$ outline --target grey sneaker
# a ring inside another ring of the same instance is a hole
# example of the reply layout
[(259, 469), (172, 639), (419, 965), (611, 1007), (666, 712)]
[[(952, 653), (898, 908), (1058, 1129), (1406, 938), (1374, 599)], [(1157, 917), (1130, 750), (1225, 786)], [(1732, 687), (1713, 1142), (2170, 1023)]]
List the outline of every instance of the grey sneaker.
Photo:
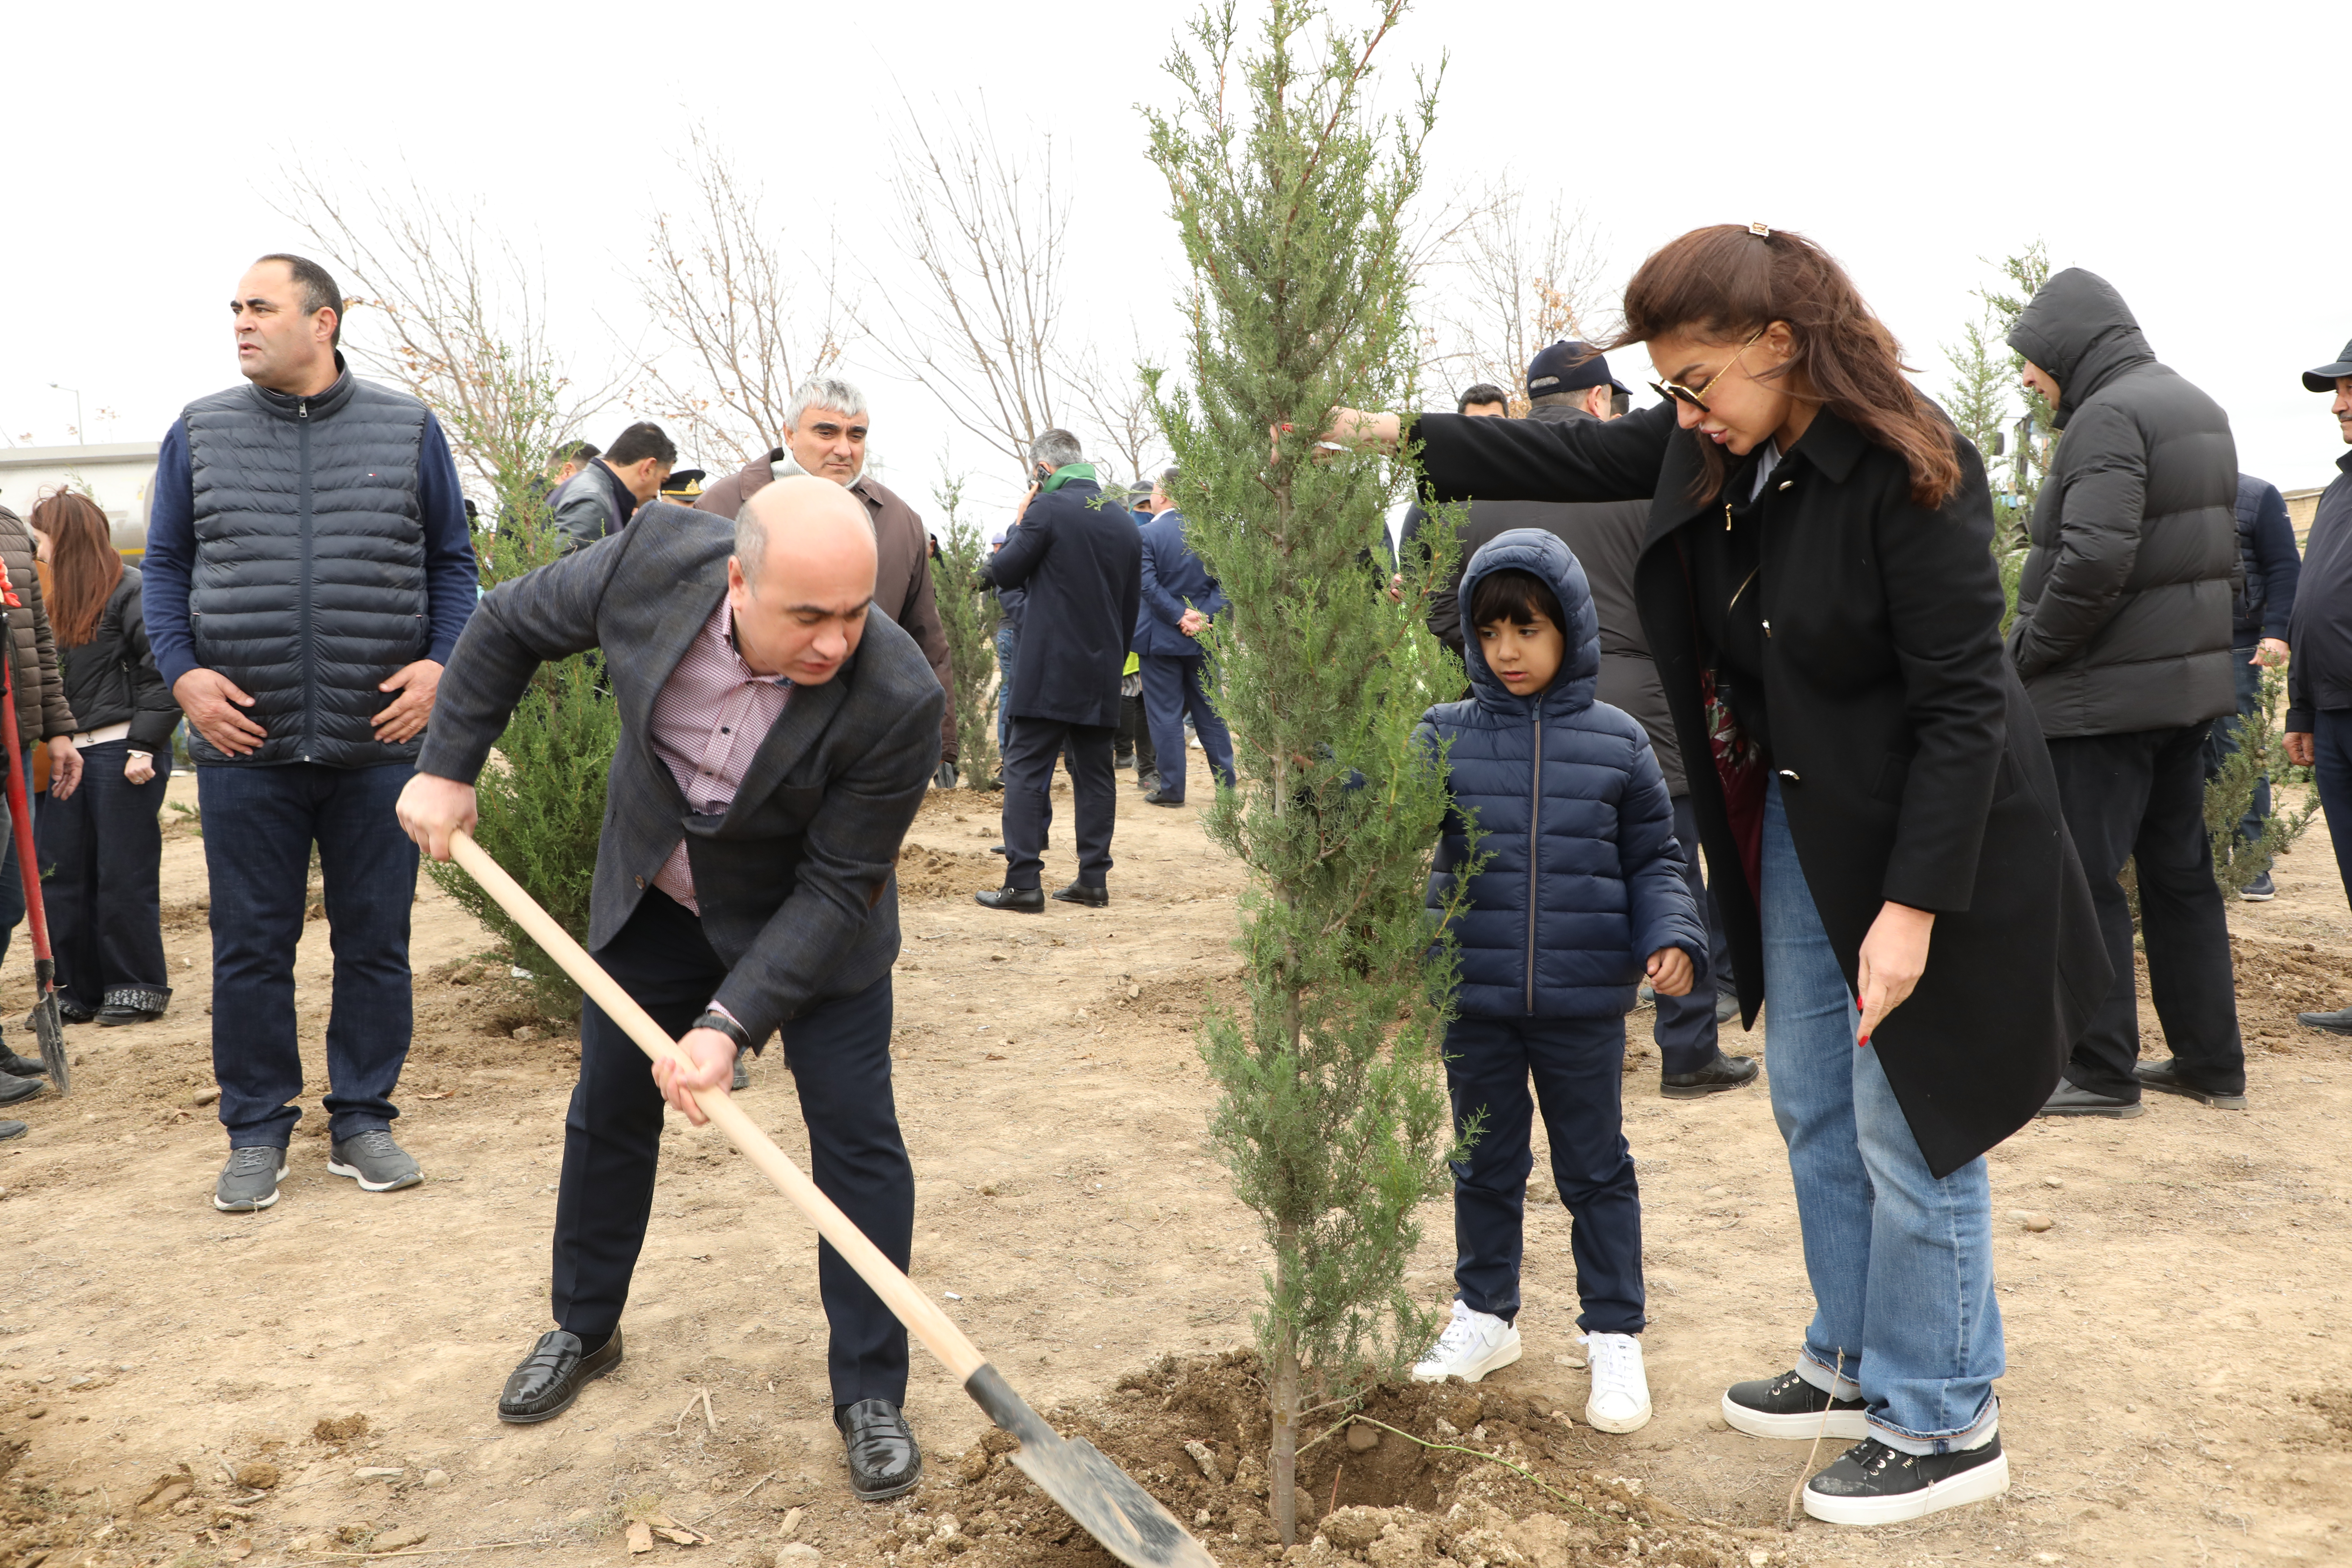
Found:
[(278, 1186), (286, 1174), (285, 1150), (268, 1146), (234, 1147), (218, 1178), (214, 1201), (216, 1210), (226, 1213), (251, 1212), (269, 1207), (278, 1200)]
[(355, 1179), (363, 1191), (388, 1192), (418, 1184), (423, 1178), (416, 1162), (400, 1148), (388, 1131), (379, 1129), (362, 1131), (332, 1143), (328, 1168), (331, 1173)]

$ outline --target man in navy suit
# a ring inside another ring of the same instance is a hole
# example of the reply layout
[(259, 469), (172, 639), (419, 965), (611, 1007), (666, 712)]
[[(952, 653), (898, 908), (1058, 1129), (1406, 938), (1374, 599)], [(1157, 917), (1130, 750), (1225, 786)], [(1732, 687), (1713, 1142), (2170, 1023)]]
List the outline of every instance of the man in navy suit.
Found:
[(1158, 479), (1150, 503), (1156, 516), (1139, 531), (1142, 546), (1142, 607), (1137, 620), (1134, 646), (1139, 658), (1145, 708), (1153, 747), (1162, 762), (1159, 785), (1143, 797), (1151, 805), (1178, 807), (1184, 804), (1187, 768), (1182, 719), (1189, 710), (1197, 737), (1218, 780), (1231, 786), (1234, 777), (1230, 733), (1211, 702), (1202, 682), (1205, 658), (1197, 637), (1228, 604), (1215, 579), (1210, 575), (1185, 540), (1186, 520), (1171, 497), (1179, 470), (1170, 468)]

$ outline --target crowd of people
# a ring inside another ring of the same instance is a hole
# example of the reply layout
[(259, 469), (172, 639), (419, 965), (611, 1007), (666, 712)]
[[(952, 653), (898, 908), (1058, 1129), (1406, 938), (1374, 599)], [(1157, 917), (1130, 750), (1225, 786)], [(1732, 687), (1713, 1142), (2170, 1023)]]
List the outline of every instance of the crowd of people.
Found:
[[(1457, 1118), (1479, 1132), (1454, 1172), (1458, 1299), (1414, 1377), (1479, 1379), (1517, 1359), (1521, 1229), (1537, 1115), (1572, 1231), (1592, 1426), (1627, 1433), (1649, 1421), (1639, 1190), (1621, 1123), (1626, 1016), (1654, 1005), (1663, 1096), (1693, 1100), (1756, 1083), (1763, 1068), (1720, 1039), (1764, 1012), (1770, 1103), (1789, 1148), (1816, 1313), (1786, 1372), (1728, 1386), (1723, 1419), (1754, 1436), (1854, 1440), (1804, 1491), (1816, 1517), (1860, 1525), (1916, 1517), (2004, 1490), (1987, 1151), (2034, 1116), (2135, 1117), (2150, 1089), (2233, 1110), (2249, 1104), (2224, 907), (2203, 818), (2204, 784), (2262, 717), (2263, 672), (2286, 669), (2285, 749), (2334, 820), (2352, 821), (2352, 453), (2299, 551), (2277, 488), (2239, 472), (2226, 413), (2157, 356), (2114, 288), (2071, 268), (2036, 292), (2009, 337), (2060, 430), (2008, 629), (1981, 458), (1906, 380), (1891, 337), (1835, 260), (1803, 238), (1749, 224), (1694, 230), (1643, 263), (1613, 341), (1544, 347), (1512, 390), (1470, 386), (1449, 416), (1332, 411), (1320, 453), (1416, 451), (1423, 486), (1397, 542), (1400, 601), (1451, 532), (1452, 572), (1415, 600), (1468, 680), (1423, 727), (1454, 791), (1430, 885), (1460, 963), (1445, 1060)], [(980, 571), (996, 603), (998, 777), (963, 777), (931, 540), (917, 510), (866, 470), (869, 399), (830, 374), (800, 387), (768, 454), (707, 485), (654, 423), (551, 453), (541, 492), (562, 556), (484, 595), (457, 465), (428, 407), (352, 375), (339, 348), (343, 296), (317, 262), (280, 253), (256, 261), (230, 301), (241, 384), (190, 402), (162, 442), (142, 565), (125, 565), (95, 502), (68, 489), (0, 517), (0, 588), (18, 737), (0, 763), (27, 773), (63, 1016), (105, 1027), (152, 1023), (173, 1003), (160, 933), (158, 819), (179, 727), (195, 773), (211, 899), (213, 1058), (229, 1151), (211, 1199), (226, 1214), (274, 1205), (305, 1095), (292, 980), (315, 853), (334, 963), (324, 1098), (331, 1173), (383, 1194), (424, 1179), (392, 1131), (412, 1026), (409, 918), (418, 862), (475, 823), (474, 783), (540, 663), (599, 648), (624, 734), (611, 768), (586, 945), (686, 1050), (649, 1071), (614, 1021), (587, 1003), (553, 1232), (552, 1317), (497, 1400), (502, 1420), (547, 1421), (623, 1356), (622, 1316), (650, 1208), (665, 1103), (691, 1119), (780, 1037), (810, 1135), (814, 1181), (903, 1268), (916, 1199), (889, 1074), (898, 853), (928, 790), (961, 782), (1002, 788), (1003, 877), (981, 906), (1041, 915), (1055, 769), (1069, 774), (1076, 875), (1051, 900), (1107, 907), (1123, 766), (1153, 807), (1185, 808), (1192, 749), (1220, 786), (1236, 782), (1209, 635), (1232, 606), (1189, 536), (1180, 471), (1111, 489), (1067, 429), (1034, 438), (1029, 489)], [(818, 1249), (834, 1401), (856, 1495), (883, 1500), (919, 1484), (903, 1329), (831, 1247)], [(2126, 861), (2168, 1058), (2142, 1059)], [(2352, 446), (2352, 349), (2303, 374)], [(1635, 412), (1605, 354), (1644, 346), (1661, 402)], [(0, 1051), (0, 1104), (43, 1092), (40, 1060)], [(0, 868), (0, 957), (26, 901), (13, 847)], [(2262, 854), (2263, 792), (2229, 853)], [(2352, 1036), (2352, 1005), (2303, 1023)], [(2263, 865), (2240, 897), (2278, 896)]]

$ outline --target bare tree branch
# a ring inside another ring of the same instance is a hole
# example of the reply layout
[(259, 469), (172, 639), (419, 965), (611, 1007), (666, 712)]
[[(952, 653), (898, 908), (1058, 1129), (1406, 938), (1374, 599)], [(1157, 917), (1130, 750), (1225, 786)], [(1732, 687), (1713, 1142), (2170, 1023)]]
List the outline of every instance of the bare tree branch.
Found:
[(1161, 433), (1156, 391), (1164, 371), (1144, 349), (1137, 333), (1132, 358), (1125, 364), (1108, 363), (1091, 346), (1080, 355), (1063, 359), (1060, 366), (1073, 404), (1085, 409), (1100, 452), (1113, 454), (1125, 465), (1125, 479), (1134, 480), (1151, 479), (1168, 450)]
[(836, 241), (830, 234), (823, 256), (788, 255), (772, 237), (779, 230), (763, 216), (764, 191), (743, 176), (705, 128), (696, 126), (688, 154), (677, 161), (695, 195), (695, 206), (684, 219), (656, 214), (650, 256), (637, 284), (647, 316), (667, 340), (677, 363), (654, 363), (645, 369), (642, 402), (673, 426), (688, 449), (707, 459), (723, 458), (739, 466), (771, 449), (779, 438), (792, 395), (803, 381), (835, 365), (854, 336), (855, 306), (839, 289)]
[(1457, 233), (1450, 269), (1458, 282), (1446, 320), (1451, 352), (1434, 362), (1454, 369), (1465, 382), (1488, 382), (1509, 390), (1514, 416), (1527, 412), (1526, 367), (1536, 352), (1559, 339), (1583, 339), (1601, 300), (1601, 257), (1582, 211), (1565, 209), (1558, 198), (1540, 212), (1528, 211), (1519, 189), (1505, 180), (1492, 184)]
[(377, 310), (390, 330), (387, 347), (370, 346), (364, 332), (352, 342), (352, 356), (431, 406), (443, 426), (469, 491), (498, 505), (509, 504), (557, 444), (576, 435), (584, 418), (610, 404), (621, 377), (585, 390), (574, 384), (566, 361), (550, 341), (543, 276), (509, 241), (486, 231), (478, 205), (436, 198), (414, 181), (404, 190), (331, 178), (297, 164), (285, 171), (278, 211), (310, 235), (355, 293), (345, 303)]

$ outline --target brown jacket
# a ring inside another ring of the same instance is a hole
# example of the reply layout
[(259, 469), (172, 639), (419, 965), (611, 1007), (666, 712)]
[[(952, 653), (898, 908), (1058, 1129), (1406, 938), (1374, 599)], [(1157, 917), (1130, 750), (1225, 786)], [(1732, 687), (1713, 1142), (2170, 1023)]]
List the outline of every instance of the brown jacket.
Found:
[(74, 734), (79, 727), (66, 699), (50, 625), (36, 565), (35, 546), (30, 529), (15, 511), (0, 505), (0, 560), (22, 607), (7, 612), (20, 748), (40, 741)]
[[(868, 475), (848, 487), (866, 502), (875, 530), (878, 559), (875, 605), (915, 639), (945, 694), (953, 695), (949, 647), (936, 606), (929, 566), (929, 535), (919, 515), (897, 494)], [(787, 457), (781, 447), (706, 488), (694, 504), (698, 509), (732, 519), (749, 498), (774, 479), (773, 465)], [(958, 759), (952, 702), (942, 719), (942, 757), (950, 763)]]

